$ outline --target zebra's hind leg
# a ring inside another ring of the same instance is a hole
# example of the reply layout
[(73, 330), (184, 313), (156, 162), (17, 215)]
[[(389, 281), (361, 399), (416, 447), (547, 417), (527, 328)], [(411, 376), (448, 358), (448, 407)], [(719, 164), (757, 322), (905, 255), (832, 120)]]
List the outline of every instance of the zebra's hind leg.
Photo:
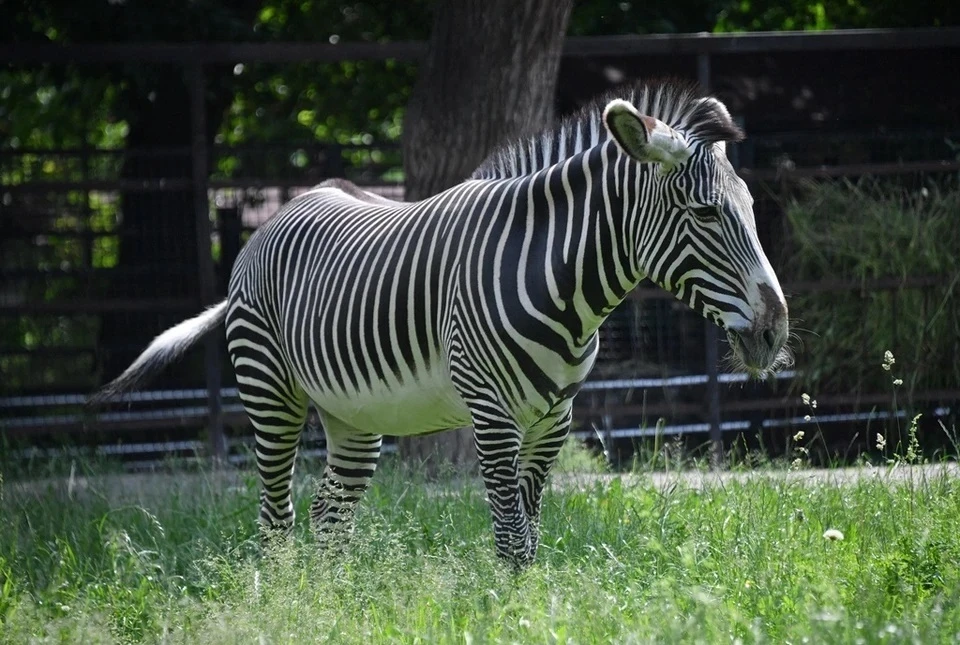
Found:
[(228, 320), (227, 337), (230, 356), (235, 370), (240, 398), (255, 431), (255, 454), (261, 488), (259, 520), (265, 536), (288, 534), (294, 525), (295, 515), (292, 497), (292, 480), (296, 456), (302, 428), (306, 420), (308, 399), (303, 389), (291, 375), (270, 335), (262, 330), (259, 319), (249, 322), (235, 311), (233, 321)]
[(268, 404), (262, 398), (251, 404), (243, 402), (255, 428), (257, 468), (261, 486), (259, 519), (265, 536), (290, 534), (295, 521), (295, 513), (292, 496), (292, 483), (296, 456), (302, 428), (306, 418), (307, 403), (305, 395), (302, 400), (275, 400)]
[(535, 558), (539, 543), (539, 529), (543, 492), (547, 478), (569, 433), (572, 417), (572, 401), (567, 400), (564, 404), (555, 407), (553, 411), (524, 435), (520, 450), (520, 492), (524, 508), (530, 524), (530, 559)]
[(273, 534), (288, 535), (296, 520), (292, 496), (292, 482), (296, 455), (307, 408), (306, 397), (301, 401), (276, 399), (268, 404), (262, 397), (253, 402), (250, 397), (244, 398), (241, 387), (241, 398), (255, 428), (255, 450), (258, 473), (261, 485), (259, 520), (266, 537)]
[(382, 435), (363, 432), (325, 414), (323, 419), (327, 442), (327, 464), (310, 510), (311, 524), (320, 544), (333, 546), (337, 541), (345, 538), (345, 534), (352, 528), (352, 520), (356, 506), (367, 489), (376, 469), (380, 454)]

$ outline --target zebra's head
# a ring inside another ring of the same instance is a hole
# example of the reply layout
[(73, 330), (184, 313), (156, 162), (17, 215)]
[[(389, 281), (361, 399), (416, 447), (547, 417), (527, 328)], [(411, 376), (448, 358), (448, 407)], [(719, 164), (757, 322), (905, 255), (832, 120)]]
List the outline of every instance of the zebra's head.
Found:
[[(735, 363), (757, 377), (787, 365), (792, 360), (786, 347), (789, 331), (786, 302), (777, 278), (758, 240), (751, 193), (727, 159), (725, 142), (742, 137), (723, 103), (713, 98), (691, 98), (685, 107), (673, 111), (674, 127), (637, 109), (632, 103), (619, 99), (608, 102), (603, 112), (603, 122), (625, 159), (628, 178), (643, 176), (643, 187), (624, 208), (637, 214), (632, 224), (639, 271), (726, 331)], [(653, 105), (641, 105), (641, 109), (656, 113)]]

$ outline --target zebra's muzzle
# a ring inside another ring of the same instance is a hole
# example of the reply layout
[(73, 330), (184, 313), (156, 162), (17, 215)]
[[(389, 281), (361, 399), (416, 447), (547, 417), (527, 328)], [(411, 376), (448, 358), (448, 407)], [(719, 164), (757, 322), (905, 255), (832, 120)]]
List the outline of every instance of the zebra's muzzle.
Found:
[(786, 324), (765, 326), (742, 330), (728, 329), (727, 334), (728, 341), (733, 351), (735, 361), (750, 374), (754, 376), (762, 376), (771, 371), (775, 371), (789, 362), (789, 354), (785, 348), (788, 332)]

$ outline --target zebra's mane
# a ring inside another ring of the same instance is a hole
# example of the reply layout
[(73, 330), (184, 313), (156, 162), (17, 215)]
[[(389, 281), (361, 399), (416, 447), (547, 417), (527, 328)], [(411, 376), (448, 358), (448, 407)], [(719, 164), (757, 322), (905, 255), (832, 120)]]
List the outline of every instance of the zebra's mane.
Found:
[(502, 147), (490, 155), (471, 175), (471, 179), (490, 179), (522, 176), (550, 166), (562, 160), (605, 141), (609, 136), (602, 122), (602, 112), (610, 100), (620, 98), (630, 101), (640, 113), (657, 118), (692, 139), (706, 143), (741, 140), (744, 134), (732, 120), (728, 111), (720, 101), (703, 95), (696, 84), (684, 81), (669, 80), (649, 83), (641, 82), (622, 86), (609, 91), (593, 99), (577, 112), (567, 117), (536, 135), (519, 139)]

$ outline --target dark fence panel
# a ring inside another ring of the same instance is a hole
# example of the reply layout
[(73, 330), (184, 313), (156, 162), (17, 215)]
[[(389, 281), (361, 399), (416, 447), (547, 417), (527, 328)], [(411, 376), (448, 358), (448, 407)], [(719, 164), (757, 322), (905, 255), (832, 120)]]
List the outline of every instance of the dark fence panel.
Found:
[[(118, 149), (0, 149), (0, 272), (0, 426), (4, 438), (36, 450), (57, 448), (64, 441), (95, 445), (143, 464), (169, 454), (202, 454), (243, 461), (251, 438), (219, 336), (164, 375), (151, 391), (132, 395), (96, 418), (83, 409), (84, 396), (118, 372), (142, 350), (144, 332), (157, 333), (223, 296), (235, 256), (250, 234), (292, 196), (329, 177), (345, 177), (395, 198), (403, 198), (396, 179), (401, 163), (397, 143), (344, 146), (309, 141), (238, 147), (209, 143), (204, 71), (208, 66), (260, 61), (279, 64), (367, 58), (413, 60), (422, 55), (423, 44), (329, 45), (263, 44), (0, 46), (0, 62), (28, 67), (51, 65), (174, 64), (188, 79), (183, 112), (190, 115), (182, 141)], [(957, 173), (960, 167), (950, 142), (960, 140), (960, 87), (927, 82), (960, 53), (960, 29), (826, 34), (764, 34), (571, 39), (566, 49), (558, 101), (562, 111), (627, 77), (671, 74), (700, 80), (725, 99), (752, 136), (730, 152), (753, 189), (762, 241), (775, 257), (785, 231), (779, 202), (798, 178)], [(771, 384), (750, 384), (740, 375), (717, 373), (716, 358), (727, 351), (713, 329), (662, 291), (645, 284), (605, 324), (598, 366), (576, 409), (579, 436), (631, 441), (655, 433), (703, 436), (710, 430), (716, 448), (722, 432), (781, 437), (810, 424), (788, 372)], [(855, 396), (820, 396), (819, 423), (842, 423), (895, 413), (890, 394)], [(829, 289), (845, 295), (886, 290), (895, 301), (898, 292), (939, 288), (939, 275), (856, 283), (844, 280), (794, 285), (784, 275), (786, 293)], [(943, 416), (956, 415), (959, 391), (914, 392), (914, 401)], [(311, 451), (323, 448), (315, 421), (307, 436)]]

